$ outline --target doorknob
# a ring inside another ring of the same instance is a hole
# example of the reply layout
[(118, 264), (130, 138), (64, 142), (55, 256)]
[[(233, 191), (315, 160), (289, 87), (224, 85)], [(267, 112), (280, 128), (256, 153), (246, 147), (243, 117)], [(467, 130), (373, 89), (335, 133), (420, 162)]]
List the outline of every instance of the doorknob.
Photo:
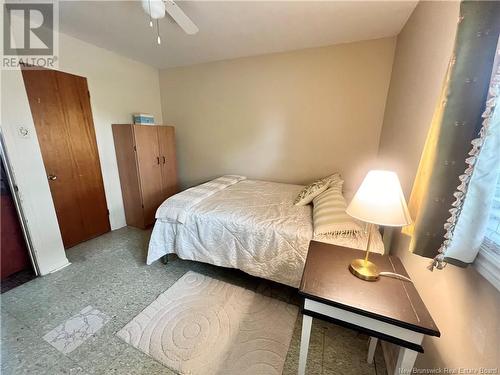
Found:
[(53, 175), (48, 175), (48, 180), (53, 181), (57, 179), (57, 176)]

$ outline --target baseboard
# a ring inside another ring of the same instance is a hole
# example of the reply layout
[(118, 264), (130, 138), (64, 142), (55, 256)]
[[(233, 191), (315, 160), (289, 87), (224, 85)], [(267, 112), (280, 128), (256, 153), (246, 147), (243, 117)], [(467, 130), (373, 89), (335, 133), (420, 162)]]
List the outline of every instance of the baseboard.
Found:
[(65, 268), (71, 264), (69, 261), (68, 262), (57, 268), (50, 271), (49, 274), (55, 273), (56, 272), (64, 268)]

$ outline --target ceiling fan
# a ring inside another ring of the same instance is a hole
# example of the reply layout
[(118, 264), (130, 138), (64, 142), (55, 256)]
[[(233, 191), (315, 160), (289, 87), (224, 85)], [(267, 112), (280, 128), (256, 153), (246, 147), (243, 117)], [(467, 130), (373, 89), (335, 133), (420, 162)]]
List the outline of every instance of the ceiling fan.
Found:
[(187, 34), (192, 35), (196, 34), (199, 30), (197, 26), (192, 21), (173, 0), (141, 0), (142, 6), (147, 15), (149, 15), (149, 24), (153, 29), (154, 25), (153, 22), (156, 21), (157, 43), (161, 45), (161, 41), (159, 25), (159, 20), (165, 17), (167, 13)]

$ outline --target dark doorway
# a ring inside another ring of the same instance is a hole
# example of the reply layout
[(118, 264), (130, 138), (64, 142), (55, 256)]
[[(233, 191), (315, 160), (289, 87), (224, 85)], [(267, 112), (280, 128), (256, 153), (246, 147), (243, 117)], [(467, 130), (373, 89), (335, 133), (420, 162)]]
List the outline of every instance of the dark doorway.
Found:
[(31, 261), (17, 210), (4, 165), (4, 160), (0, 163), (1, 173), (0, 189), (1, 195), (0, 209), (1, 213), (0, 263), (1, 291), (3, 293), (36, 277)]

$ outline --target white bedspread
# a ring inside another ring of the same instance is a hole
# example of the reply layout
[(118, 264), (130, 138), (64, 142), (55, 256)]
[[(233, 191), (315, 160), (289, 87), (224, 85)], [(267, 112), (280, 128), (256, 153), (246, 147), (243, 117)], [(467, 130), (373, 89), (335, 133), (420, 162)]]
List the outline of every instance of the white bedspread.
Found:
[(246, 177), (237, 175), (226, 175), (205, 183), (204, 183), (181, 192), (164, 201), (157, 210), (155, 218), (176, 222), (184, 223), (191, 208), (195, 206), (198, 203), (223, 189), (247, 178)]
[[(294, 206), (293, 201), (303, 186), (251, 180), (243, 180), (211, 195), (190, 208), (182, 223), (158, 219), (154, 227), (149, 246), (147, 262), (149, 264), (169, 253), (176, 253), (180, 258), (199, 261), (221, 266), (239, 269), (249, 274), (295, 287), (299, 285), (307, 253), (309, 243), (313, 235), (311, 206)], [(340, 245), (362, 248), (367, 245), (365, 240), (344, 240), (334, 242)], [(375, 251), (383, 252), (383, 245), (379, 233), (375, 232)]]

